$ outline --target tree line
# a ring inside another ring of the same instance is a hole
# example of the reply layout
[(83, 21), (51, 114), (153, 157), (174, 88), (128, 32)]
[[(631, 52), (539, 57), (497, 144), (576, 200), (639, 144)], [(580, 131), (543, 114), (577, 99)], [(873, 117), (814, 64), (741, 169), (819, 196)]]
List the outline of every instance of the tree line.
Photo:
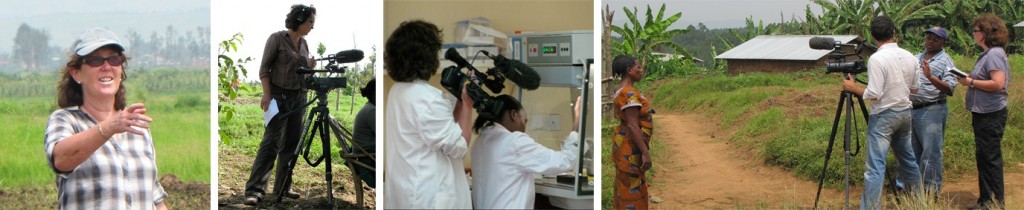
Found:
[[(127, 72), (128, 78), (125, 82), (131, 96), (143, 96), (153, 93), (205, 92), (210, 90), (208, 73), (196, 73), (200, 70), (192, 69), (162, 68), (142, 70), (138, 68), (130, 68)], [(0, 98), (39, 97), (55, 97), (58, 83), (60, 79), (60, 74), (56, 72), (36, 72), (25, 74), (0, 74)]]
[[(807, 5), (803, 16), (791, 16), (788, 20), (780, 14), (780, 21), (768, 23), (748, 17), (743, 28), (709, 29), (702, 23), (681, 29), (666, 28), (680, 18), (681, 12), (667, 13), (663, 3), (659, 10), (653, 10), (649, 4), (642, 20), (637, 8), (623, 8), (617, 11), (604, 10), (604, 18), (610, 20), (616, 11), (625, 13), (628, 21), (621, 25), (606, 24), (606, 33), (611, 42), (604, 44), (612, 52), (609, 58), (623, 54), (634, 55), (649, 68), (650, 79), (655, 80), (662, 76), (673, 76), (712, 72), (722, 72), (726, 68), (725, 63), (714, 59), (717, 55), (759, 35), (856, 35), (872, 43), (869, 26), (874, 17), (881, 15), (889, 16), (897, 26), (897, 34), (901, 47), (917, 53), (923, 49), (923, 32), (932, 25), (946, 28), (949, 34), (947, 48), (952, 54), (971, 56), (980, 53), (981, 49), (973, 43), (971, 22), (982, 13), (993, 13), (1002, 18), (1009, 29), (1011, 41), (1006, 48), (1008, 53), (1017, 54), (1024, 52), (1024, 30), (1012, 26), (1024, 19), (1024, 0), (811, 0), (822, 9), (819, 16)], [(663, 61), (651, 54), (655, 52), (670, 53), (684, 56), (688, 59)], [(700, 58), (703, 62), (692, 62), (688, 58)]]
[[(162, 34), (152, 30), (148, 38), (134, 29), (129, 29), (127, 33), (118, 33), (122, 43), (126, 45), (130, 63), (134, 67), (176, 66), (203, 67), (208, 66), (210, 57), (209, 48), (210, 28), (200, 26), (193, 29), (185, 30), (177, 29), (172, 25), (168, 25)], [(26, 23), (22, 23), (15, 32), (14, 45), (10, 54), (0, 54), (0, 72), (47, 71), (58, 71), (65, 62), (70, 54), (71, 43), (51, 43), (50, 33), (47, 29), (33, 27)]]

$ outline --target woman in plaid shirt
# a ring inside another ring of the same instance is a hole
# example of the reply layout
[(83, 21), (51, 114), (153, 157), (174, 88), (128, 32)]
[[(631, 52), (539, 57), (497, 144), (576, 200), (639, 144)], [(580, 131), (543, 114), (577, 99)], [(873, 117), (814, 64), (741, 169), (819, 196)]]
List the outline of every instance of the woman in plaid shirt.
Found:
[(146, 109), (142, 103), (127, 105), (125, 96), (126, 92), (124, 85), (126, 64), (125, 48), (113, 32), (99, 27), (83, 32), (75, 43), (69, 60), (61, 71), (61, 80), (58, 84), (58, 104), (61, 108), (52, 113), (47, 124), (44, 144), (48, 164), (55, 173), (58, 192), (58, 206), (62, 209), (166, 209), (165, 200), (167, 194), (159, 183), (153, 141), (148, 129), (148, 123), (153, 121), (146, 114)]

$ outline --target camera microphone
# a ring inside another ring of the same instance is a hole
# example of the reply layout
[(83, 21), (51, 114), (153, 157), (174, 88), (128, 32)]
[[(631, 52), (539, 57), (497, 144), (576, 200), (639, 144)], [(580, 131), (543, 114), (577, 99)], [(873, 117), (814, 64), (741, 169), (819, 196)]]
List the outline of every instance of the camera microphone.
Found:
[(809, 40), (809, 44), (810, 48), (820, 50), (834, 50), (836, 46), (836, 43), (834, 39), (830, 37), (813, 37)]
[(364, 55), (362, 51), (357, 49), (348, 50), (340, 51), (325, 58), (317, 59), (318, 61), (323, 60), (332, 60), (339, 63), (346, 63), (357, 62), (363, 59)]
[(541, 78), (535, 70), (520, 61), (509, 59), (501, 55), (491, 55), (488, 51), (481, 50), (482, 53), (494, 60), (494, 65), (500, 72), (503, 76), (523, 88), (529, 90), (535, 90), (540, 86)]

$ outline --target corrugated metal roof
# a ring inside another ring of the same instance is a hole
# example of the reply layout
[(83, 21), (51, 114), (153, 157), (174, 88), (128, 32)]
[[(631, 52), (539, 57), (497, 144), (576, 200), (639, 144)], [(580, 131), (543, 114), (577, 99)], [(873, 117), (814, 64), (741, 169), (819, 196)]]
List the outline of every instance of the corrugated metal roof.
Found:
[(771, 60), (817, 60), (831, 52), (828, 50), (817, 50), (809, 48), (809, 40), (813, 37), (830, 37), (843, 43), (848, 43), (857, 38), (855, 35), (762, 35), (756, 37), (717, 56), (716, 59), (748, 59)]

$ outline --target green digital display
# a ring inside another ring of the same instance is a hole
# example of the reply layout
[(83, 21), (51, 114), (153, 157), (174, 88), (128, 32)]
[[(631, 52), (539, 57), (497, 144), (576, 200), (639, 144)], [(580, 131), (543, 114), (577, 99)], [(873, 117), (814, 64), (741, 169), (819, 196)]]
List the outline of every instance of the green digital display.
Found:
[(555, 46), (544, 46), (541, 48), (541, 52), (545, 54), (557, 53), (557, 47)]

